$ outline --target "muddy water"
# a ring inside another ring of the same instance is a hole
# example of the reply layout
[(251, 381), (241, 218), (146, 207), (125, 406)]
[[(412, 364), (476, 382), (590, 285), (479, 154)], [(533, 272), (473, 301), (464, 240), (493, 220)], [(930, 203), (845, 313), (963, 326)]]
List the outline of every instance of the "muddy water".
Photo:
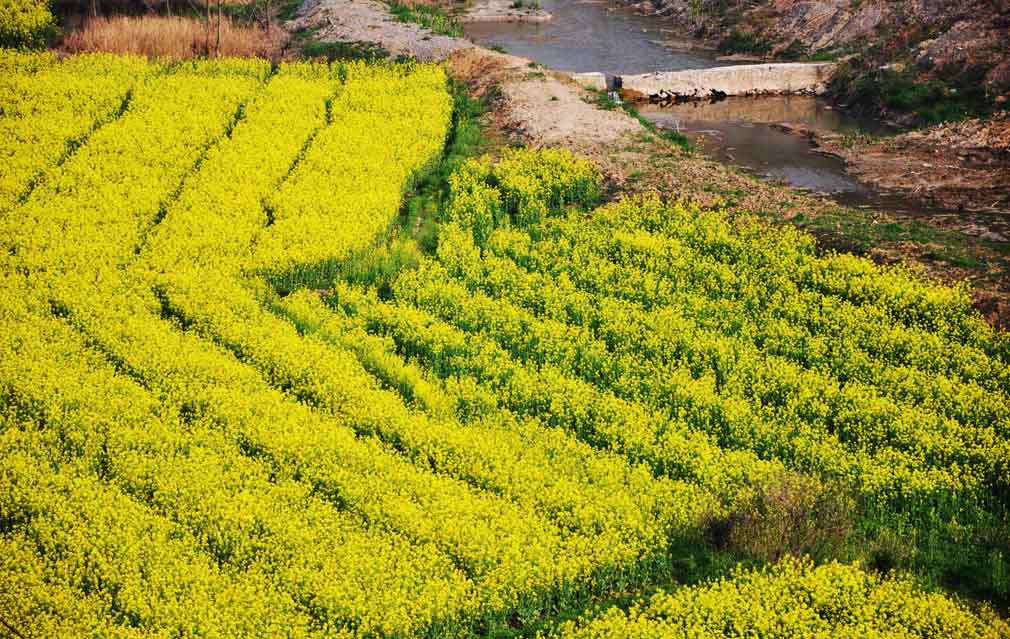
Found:
[(676, 37), (671, 25), (657, 18), (640, 15), (602, 0), (541, 0), (541, 7), (553, 15), (553, 19), (545, 23), (472, 23), (464, 25), (466, 33), (473, 40), (486, 46), (500, 45), (509, 53), (532, 59), (551, 69), (578, 72), (596, 71), (614, 75), (664, 70), (706, 68), (719, 65), (712, 52), (698, 51), (678, 52), (664, 45)]
[(875, 121), (861, 120), (834, 110), (820, 100), (804, 96), (770, 96), (758, 98), (730, 98), (714, 103), (690, 103), (667, 107), (647, 106), (640, 109), (642, 114), (662, 127), (679, 131), (688, 136), (697, 148), (710, 157), (740, 166), (755, 174), (803, 189), (830, 194), (843, 203), (853, 205), (883, 205), (890, 209), (899, 208), (904, 204), (901, 200), (862, 183), (847, 174), (844, 163), (838, 158), (817, 153), (806, 138), (786, 130), (779, 125), (787, 124), (827, 131), (885, 133)]

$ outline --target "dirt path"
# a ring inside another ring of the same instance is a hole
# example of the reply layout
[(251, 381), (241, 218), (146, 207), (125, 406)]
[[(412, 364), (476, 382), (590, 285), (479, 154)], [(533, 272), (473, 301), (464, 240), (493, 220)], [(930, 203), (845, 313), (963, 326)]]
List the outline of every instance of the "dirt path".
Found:
[(434, 34), (417, 24), (400, 22), (390, 14), (387, 5), (375, 0), (306, 0), (292, 24), (292, 28), (318, 28), (316, 37), (324, 41), (333, 41), (357, 43), (366, 42), (379, 44), (393, 56), (409, 56), (421, 61), (430, 62), (443, 60), (456, 50), (476, 47), (467, 40)]
[(531, 146), (562, 147), (599, 162), (615, 196), (644, 191), (656, 191), (669, 198), (687, 200), (705, 206), (747, 211), (777, 223), (787, 223), (807, 229), (817, 236), (822, 247), (865, 254), (882, 263), (903, 262), (920, 265), (929, 275), (948, 282), (967, 279), (975, 286), (977, 305), (992, 323), (1010, 328), (1010, 244), (990, 241), (948, 229), (879, 212), (844, 207), (824, 196), (811, 195), (755, 178), (736, 168), (680, 151), (678, 147), (647, 131), (638, 121), (620, 110), (604, 110), (594, 104), (594, 96), (565, 75), (549, 71), (525, 59), (484, 49), (462, 39), (432, 35), (416, 25), (400, 23), (389, 17), (383, 5), (372, 0), (310, 0), (300, 20), (300, 26), (319, 26), (322, 39), (375, 42), (395, 55), (411, 55), (423, 61), (445, 60), (454, 77), (467, 83), (473, 95), (490, 97), (494, 105), (489, 124), (499, 134)]

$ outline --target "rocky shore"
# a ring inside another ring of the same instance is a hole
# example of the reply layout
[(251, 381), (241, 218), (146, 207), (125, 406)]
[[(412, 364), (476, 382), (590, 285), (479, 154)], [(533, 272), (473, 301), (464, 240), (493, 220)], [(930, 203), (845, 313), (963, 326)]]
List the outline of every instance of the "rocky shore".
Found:
[(928, 122), (938, 102), (949, 106), (948, 112), (980, 113), (1010, 105), (1010, 0), (743, 0), (617, 0), (644, 13), (671, 18), (687, 35), (711, 41), (724, 53), (744, 59), (832, 59), (846, 62), (849, 71), (834, 88), (837, 100), (870, 111), (911, 124)]

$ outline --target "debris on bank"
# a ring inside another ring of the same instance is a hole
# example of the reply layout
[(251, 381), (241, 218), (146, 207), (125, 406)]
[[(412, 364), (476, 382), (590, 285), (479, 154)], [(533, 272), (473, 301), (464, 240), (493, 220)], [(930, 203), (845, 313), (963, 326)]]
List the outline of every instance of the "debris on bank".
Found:
[[(849, 172), (861, 180), (883, 189), (899, 191), (930, 206), (954, 210), (981, 212), (1010, 213), (1010, 113), (1004, 113), (991, 119), (972, 119), (882, 138), (815, 131), (798, 127), (782, 127), (809, 137), (817, 145), (818, 151), (837, 156), (845, 161)], [(1010, 220), (994, 219), (992, 224), (973, 229), (959, 229), (987, 240), (1001, 242), (1010, 241)]]
[(492, 22), (519, 22), (540, 23), (550, 21), (554, 16), (540, 8), (539, 0), (481, 0), (457, 18), (461, 23)]

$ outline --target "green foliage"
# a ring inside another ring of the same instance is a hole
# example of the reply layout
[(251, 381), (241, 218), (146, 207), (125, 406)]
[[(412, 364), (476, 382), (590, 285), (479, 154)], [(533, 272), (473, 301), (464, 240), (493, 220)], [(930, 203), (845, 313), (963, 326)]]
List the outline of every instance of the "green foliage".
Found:
[(842, 73), (835, 85), (835, 90), (843, 94), (857, 108), (886, 109), (913, 114), (921, 124), (932, 124), (992, 113), (994, 106), (990, 97), (986, 95), (984, 84), (968, 78), (962, 78), (952, 82), (941, 80), (920, 80), (910, 73), (886, 69), (875, 69), (866, 71)]
[(773, 43), (752, 32), (734, 29), (724, 38), (719, 43), (718, 48), (721, 54), (754, 54), (763, 55), (768, 53), (772, 50)]
[(777, 52), (776, 57), (781, 59), (792, 61), (807, 57), (807, 47), (798, 38), (791, 41), (787, 47)]
[(399, 21), (419, 24), (437, 34), (455, 37), (464, 37), (462, 25), (452, 16), (447, 13), (440, 7), (435, 5), (421, 4), (412, 5), (395, 2), (390, 3), (389, 10)]
[(850, 547), (855, 530), (857, 511), (855, 502), (842, 487), (825, 483), (814, 478), (792, 473), (783, 473), (757, 483), (752, 494), (740, 500), (724, 518), (713, 520), (709, 525), (709, 533), (715, 547), (730, 549), (739, 556), (756, 558), (766, 562), (776, 562), (787, 556), (810, 557), (819, 562), (842, 558)]
[(637, 120), (647, 131), (676, 146), (683, 152), (690, 152), (693, 148), (688, 137), (680, 132), (660, 128), (653, 122), (644, 116), (629, 102), (617, 101), (610, 97), (607, 91), (591, 90), (592, 100), (589, 102), (600, 108), (607, 110), (613, 110), (619, 108)]
[(491, 143), (486, 139), (480, 119), (489, 108), (487, 97), (482, 100), (472, 98), (468, 95), (466, 86), (454, 80), (450, 80), (449, 89), (453, 97), (453, 119), (445, 151), (431, 169), (420, 178), (405, 199), (399, 222), (401, 234), (413, 235), (422, 251), (433, 253), (437, 244), (438, 223), (441, 212), (447, 207), (450, 194), (450, 177), (469, 159), (486, 151)]
[(309, 39), (300, 51), (302, 57), (310, 59), (321, 58), (331, 62), (343, 60), (357, 60), (373, 62), (389, 58), (389, 52), (377, 44), (370, 42), (337, 42), (323, 41), (316, 39)]
[(55, 20), (50, 10), (49, 0), (0, 0), (0, 48), (31, 49), (43, 48), (58, 32)]

